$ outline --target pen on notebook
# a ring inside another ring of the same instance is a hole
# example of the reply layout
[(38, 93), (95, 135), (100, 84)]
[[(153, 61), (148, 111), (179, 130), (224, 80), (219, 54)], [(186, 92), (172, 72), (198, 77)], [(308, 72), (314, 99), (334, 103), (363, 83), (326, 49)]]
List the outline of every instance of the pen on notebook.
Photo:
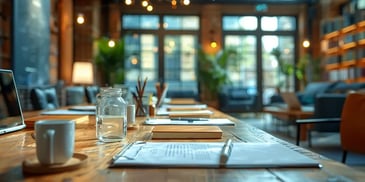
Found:
[(179, 117), (175, 118), (170, 118), (171, 121), (186, 121), (190, 122), (199, 121), (208, 121), (208, 119), (204, 118), (188, 118)]
[(233, 139), (227, 139), (224, 145), (223, 146), (222, 150), (220, 154), (220, 163), (221, 165), (225, 165), (228, 160), (232, 150), (233, 145), (232, 140)]

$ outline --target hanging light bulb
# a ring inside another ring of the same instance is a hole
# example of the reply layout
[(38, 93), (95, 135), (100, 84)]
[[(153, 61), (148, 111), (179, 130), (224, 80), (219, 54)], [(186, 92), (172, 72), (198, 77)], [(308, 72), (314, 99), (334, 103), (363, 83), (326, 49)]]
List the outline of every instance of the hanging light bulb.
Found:
[(304, 40), (302, 44), (304, 48), (308, 48), (310, 46), (310, 42), (307, 38), (306, 40)]
[(125, 4), (128, 5), (132, 5), (133, 1), (131, 0), (125, 0)]
[(76, 20), (78, 24), (83, 24), (85, 21), (84, 15), (81, 13), (79, 13)]
[(188, 6), (190, 4), (190, 0), (182, 0), (182, 4), (186, 6)]
[(146, 0), (143, 0), (141, 3), (141, 4), (143, 7), (147, 7), (149, 4), (150, 3)]
[(212, 40), (210, 43), (210, 47), (212, 48), (216, 48), (218, 45), (216, 41)]
[(171, 3), (172, 8), (175, 9), (177, 8), (177, 1), (176, 0), (172, 0)]
[(154, 11), (153, 10), (153, 6), (151, 4), (146, 7), (146, 8), (148, 12)]

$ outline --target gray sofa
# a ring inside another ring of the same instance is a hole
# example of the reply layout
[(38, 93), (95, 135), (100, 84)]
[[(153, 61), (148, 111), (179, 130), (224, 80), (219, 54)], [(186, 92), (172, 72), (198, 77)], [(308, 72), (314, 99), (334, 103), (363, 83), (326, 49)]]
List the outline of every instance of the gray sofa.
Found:
[[(357, 91), (363, 89), (365, 89), (365, 83), (348, 83), (339, 81), (337, 82), (313, 82), (308, 84), (303, 91), (299, 92), (296, 93), (298, 97), (298, 98), (302, 105), (314, 105), (315, 101), (318, 96), (324, 96), (330, 99), (331, 95), (331, 94), (335, 94), (332, 96), (337, 96), (337, 94), (346, 94), (350, 91)], [(270, 99), (270, 103), (273, 104), (279, 103), (283, 103), (283, 101), (280, 95), (276, 94), (277, 95), (273, 95)]]

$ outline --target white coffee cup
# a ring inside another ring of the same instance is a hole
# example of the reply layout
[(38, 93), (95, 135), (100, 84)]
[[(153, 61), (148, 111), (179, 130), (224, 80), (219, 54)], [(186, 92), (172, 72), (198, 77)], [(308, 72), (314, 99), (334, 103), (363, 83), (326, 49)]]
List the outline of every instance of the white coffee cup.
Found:
[(40, 120), (35, 123), (36, 145), (36, 149), (37, 157), (40, 163), (45, 165), (60, 164), (67, 162), (73, 156), (75, 139), (75, 122), (70, 120)]

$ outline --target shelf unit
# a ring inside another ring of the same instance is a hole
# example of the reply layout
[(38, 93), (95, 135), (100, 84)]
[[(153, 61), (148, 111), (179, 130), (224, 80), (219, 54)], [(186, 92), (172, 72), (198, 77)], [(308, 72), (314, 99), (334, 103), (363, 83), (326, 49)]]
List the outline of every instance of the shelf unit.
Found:
[(328, 75), (328, 80), (331, 81), (359, 82), (365, 82), (365, 20), (362, 21), (340, 28), (337, 30), (328, 33), (324, 33), (322, 37), (322, 44), (321, 49), (323, 57), (323, 62), (325, 66), (325, 69)]

